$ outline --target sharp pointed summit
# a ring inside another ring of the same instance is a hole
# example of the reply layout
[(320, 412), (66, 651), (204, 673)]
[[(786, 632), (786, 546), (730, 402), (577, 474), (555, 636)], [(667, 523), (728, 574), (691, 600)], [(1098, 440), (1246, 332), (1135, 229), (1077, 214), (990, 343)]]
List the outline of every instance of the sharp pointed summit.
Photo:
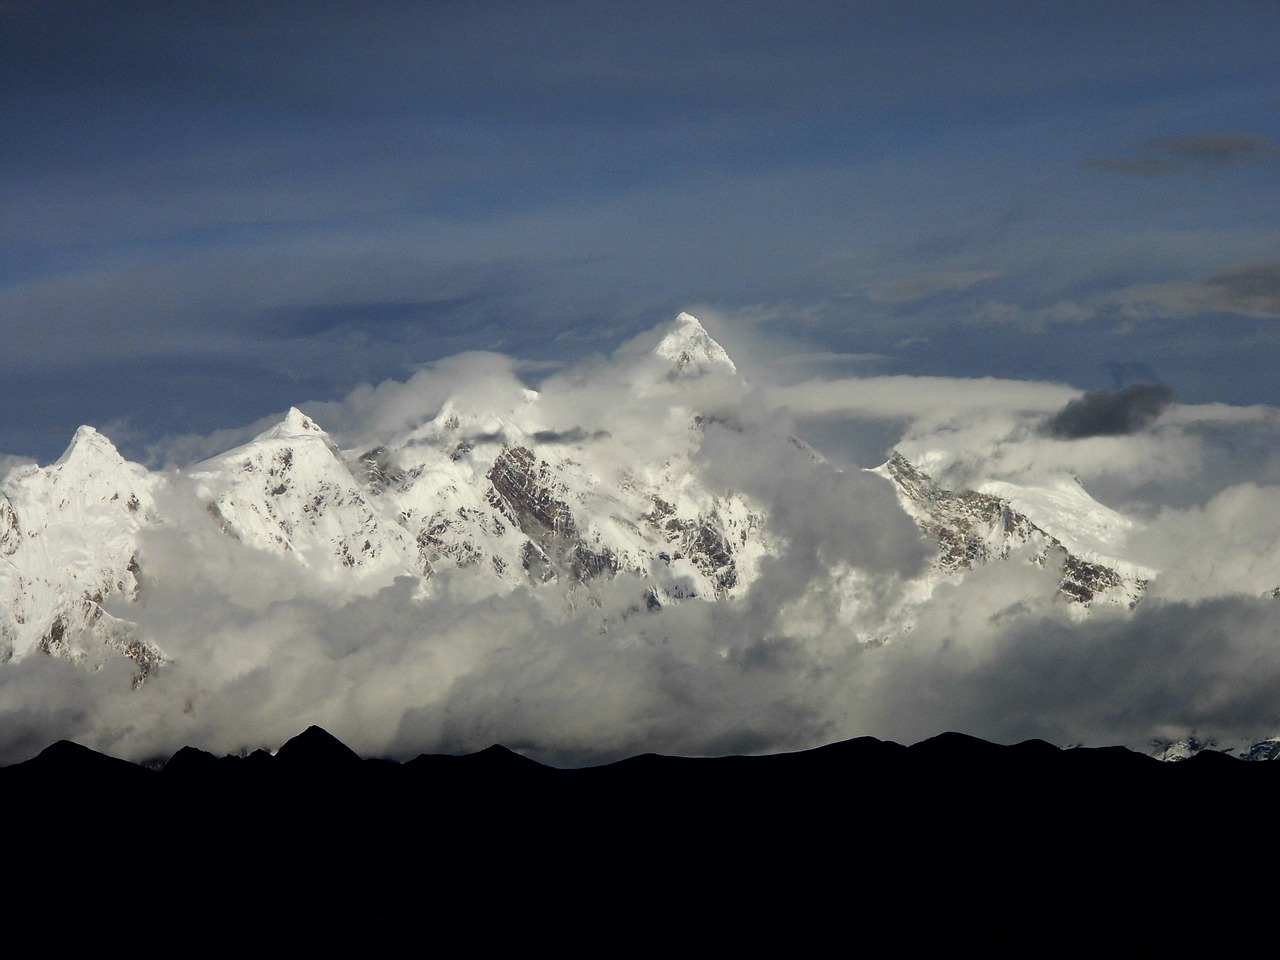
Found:
[(255, 438), (255, 441), (309, 437), (327, 437), (325, 431), (296, 407), (291, 407), (284, 420), (272, 427)]
[(737, 367), (722, 346), (709, 335), (698, 319), (683, 311), (677, 317), (654, 351), (655, 355), (671, 362), (674, 374), (682, 377), (697, 376), (712, 370), (720, 370), (730, 373), (737, 373)]
[(326, 432), (297, 408), (291, 408), (285, 419), (247, 444), (197, 465), (190, 471), (207, 511), (218, 523), (223, 532), (258, 549), (292, 556), (320, 580), (341, 581), (344, 570), (356, 568), (389, 581), (397, 574), (413, 575), (426, 572), (413, 558), (418, 549), (407, 541), (405, 530), (382, 510), (350, 468)]
[(114, 463), (124, 463), (123, 458), (109, 439), (91, 426), (80, 425), (66, 449), (53, 466), (60, 467), (73, 461), (87, 457), (107, 459)]

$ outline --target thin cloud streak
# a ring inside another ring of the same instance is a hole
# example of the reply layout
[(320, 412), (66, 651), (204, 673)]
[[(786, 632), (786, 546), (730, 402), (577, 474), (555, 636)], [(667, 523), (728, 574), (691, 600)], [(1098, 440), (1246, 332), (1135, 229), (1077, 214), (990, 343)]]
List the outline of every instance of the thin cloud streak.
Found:
[(1212, 177), (1226, 168), (1242, 163), (1280, 160), (1280, 146), (1265, 136), (1254, 133), (1210, 133), (1197, 135), (1151, 139), (1138, 144), (1131, 155), (1087, 160), (1081, 163), (1081, 167), (1151, 179), (1187, 174)]
[(946, 273), (923, 273), (897, 279), (877, 281), (867, 288), (867, 296), (874, 301), (889, 303), (906, 303), (927, 298), (940, 293), (967, 291), (973, 287), (999, 278), (1003, 274), (998, 271), (957, 271)]

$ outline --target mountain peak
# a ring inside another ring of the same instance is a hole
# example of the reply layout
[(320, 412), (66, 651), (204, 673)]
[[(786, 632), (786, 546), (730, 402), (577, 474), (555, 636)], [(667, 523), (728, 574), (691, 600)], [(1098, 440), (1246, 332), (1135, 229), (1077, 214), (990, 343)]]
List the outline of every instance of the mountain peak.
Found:
[(326, 437), (325, 431), (296, 407), (291, 407), (283, 421), (258, 436), (254, 440), (286, 439), (302, 437)]
[(736, 374), (736, 366), (721, 345), (710, 336), (697, 318), (683, 311), (677, 317), (654, 350), (655, 355), (671, 362), (677, 376), (697, 376), (714, 368)]
[(92, 456), (104, 456), (114, 461), (124, 461), (110, 440), (91, 426), (81, 425), (76, 431), (70, 443), (59, 459), (55, 462), (54, 466), (61, 466), (74, 460), (79, 460), (87, 455)]

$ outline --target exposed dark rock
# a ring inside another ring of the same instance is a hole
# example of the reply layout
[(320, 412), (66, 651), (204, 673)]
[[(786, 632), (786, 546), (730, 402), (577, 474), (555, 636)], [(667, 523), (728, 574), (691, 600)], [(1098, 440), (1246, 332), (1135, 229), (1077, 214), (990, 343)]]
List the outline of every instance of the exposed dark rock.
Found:
[[(598, 550), (587, 542), (578, 527), (568, 503), (563, 500), (562, 487), (550, 465), (537, 459), (530, 449), (519, 446), (505, 447), (486, 475), (492, 485), (487, 501), (527, 536), (538, 552), (524, 548), (523, 561), (525, 568), (536, 581), (547, 582), (547, 569), (565, 573), (571, 581), (581, 581), (616, 573), (618, 569), (617, 558), (607, 549)], [(539, 561), (545, 557), (547, 567)]]
[(12, 556), (17, 550), (21, 541), (21, 532), (17, 514), (8, 498), (0, 493), (0, 556)]
[(714, 523), (704, 518), (692, 519), (679, 517), (670, 503), (656, 495), (651, 498), (653, 507), (642, 519), (653, 529), (659, 532), (674, 549), (669, 558), (687, 557), (713, 583), (716, 597), (723, 598), (739, 581), (731, 544)]

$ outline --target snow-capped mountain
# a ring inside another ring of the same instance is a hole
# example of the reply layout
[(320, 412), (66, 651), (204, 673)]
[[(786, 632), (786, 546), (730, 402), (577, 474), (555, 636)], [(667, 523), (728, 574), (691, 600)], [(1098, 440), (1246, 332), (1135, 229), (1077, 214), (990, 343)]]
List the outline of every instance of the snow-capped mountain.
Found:
[[(453, 397), (379, 443), (342, 450), (315, 420), (296, 409), (248, 443), (184, 470), (154, 473), (124, 461), (105, 436), (83, 426), (57, 464), (12, 472), (0, 486), (0, 651), (5, 659), (40, 652), (96, 662), (110, 650), (133, 659), (140, 681), (163, 662), (164, 637), (143, 637), (121, 612), (148, 587), (144, 531), (162, 525), (205, 523), (245, 550), (276, 554), (310, 584), (373, 591), (401, 577), (416, 578), (423, 603), (429, 603), (435, 579), (445, 568), (474, 585), (477, 596), (528, 588), (562, 591), (570, 607), (621, 573), (634, 579), (635, 607), (653, 610), (686, 600), (733, 601), (749, 593), (762, 563), (787, 551), (763, 503), (707, 471), (701, 454), (710, 429), (734, 431), (732, 408), (707, 409), (706, 398), (745, 389), (734, 362), (694, 317), (684, 314), (629, 354), (611, 389), (636, 402), (616, 404), (615, 420), (583, 426), (532, 389), (493, 398)], [(1117, 556), (1126, 520), (1076, 488), (995, 486), (968, 492), (947, 491), (899, 454), (876, 472), (894, 484), (903, 507), (940, 551), (924, 583), (958, 576), (977, 564), (1019, 557), (1057, 570), (1060, 594), (1083, 606), (1102, 600), (1133, 606), (1151, 574)], [(801, 440), (781, 433), (751, 439), (784, 450), (794, 470), (835, 470)], [(155, 493), (161, 488), (197, 499), (196, 509), (161, 517)], [(906, 594), (927, 601), (928, 588)]]
[(10, 474), (0, 488), (0, 627), (0, 661), (37, 652), (96, 662), (105, 648), (134, 659), (141, 677), (152, 671), (162, 659), (158, 649), (137, 637), (132, 624), (107, 613), (102, 604), (112, 599), (135, 600), (141, 575), (137, 557), (138, 530), (155, 521), (152, 491), (157, 479), (138, 465), (125, 462), (108, 439), (90, 427), (81, 426), (60, 459), (46, 468), (27, 467)]
[(737, 372), (736, 366), (721, 345), (711, 338), (696, 318), (687, 313), (680, 313), (672, 328), (653, 351), (657, 357), (670, 361), (672, 366), (669, 376), (682, 377), (697, 376), (712, 370), (718, 370), (733, 374)]

